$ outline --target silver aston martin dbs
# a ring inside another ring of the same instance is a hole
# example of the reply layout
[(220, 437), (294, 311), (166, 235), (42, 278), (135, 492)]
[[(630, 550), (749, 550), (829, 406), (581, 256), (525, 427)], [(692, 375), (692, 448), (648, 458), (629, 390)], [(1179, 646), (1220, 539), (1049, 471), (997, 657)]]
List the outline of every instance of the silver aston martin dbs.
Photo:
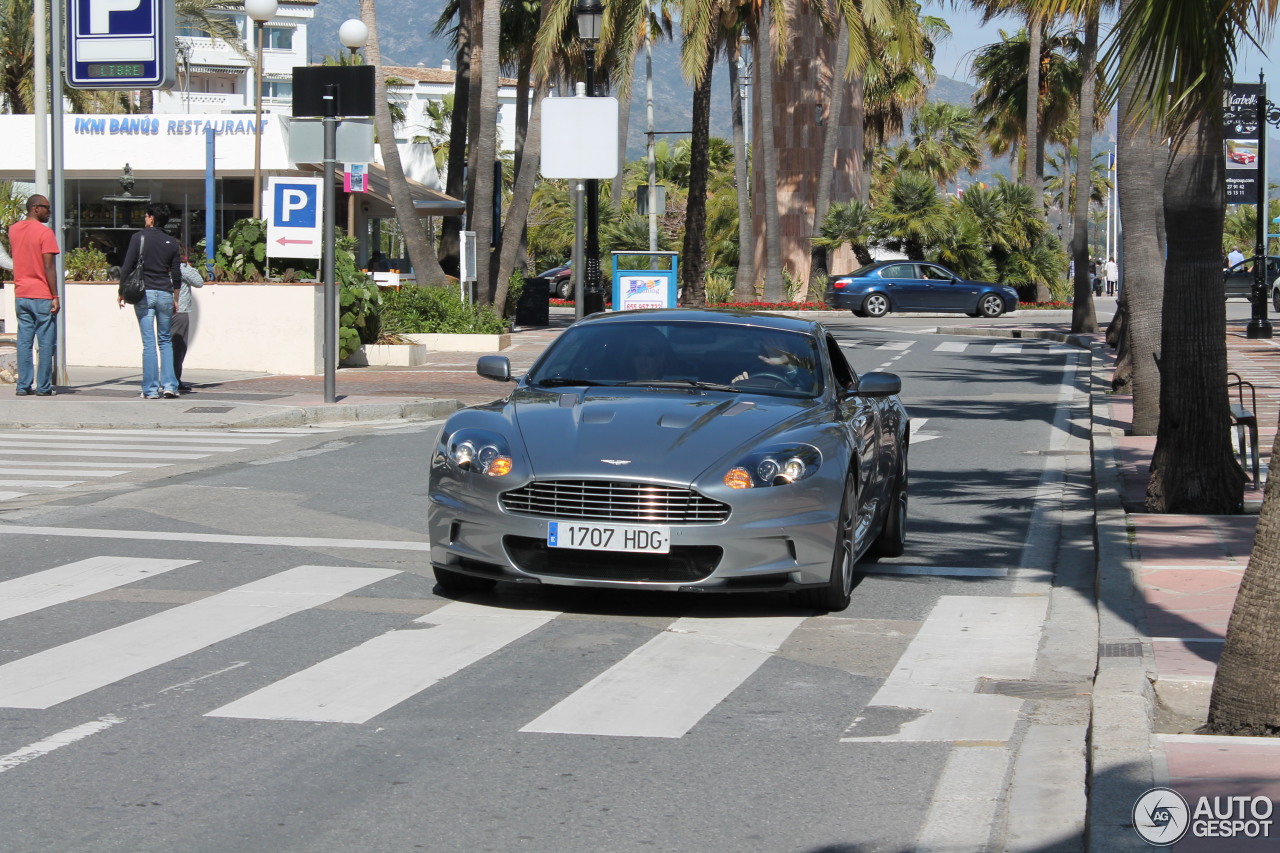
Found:
[[(839, 611), (849, 604), (857, 561), (869, 552), (892, 556), (902, 553), (906, 533), (908, 416), (898, 397), (901, 381), (890, 373), (854, 374), (833, 336), (818, 322), (763, 314), (672, 309), (593, 315), (565, 330), (503, 400), (460, 410), (447, 420), (431, 459), (428, 516), (433, 572), (445, 592), (474, 592), (500, 581), (634, 589), (706, 591), (794, 591), (808, 607)], [(512, 381), (508, 359), (487, 355), (478, 361), (478, 374), (500, 381)]]

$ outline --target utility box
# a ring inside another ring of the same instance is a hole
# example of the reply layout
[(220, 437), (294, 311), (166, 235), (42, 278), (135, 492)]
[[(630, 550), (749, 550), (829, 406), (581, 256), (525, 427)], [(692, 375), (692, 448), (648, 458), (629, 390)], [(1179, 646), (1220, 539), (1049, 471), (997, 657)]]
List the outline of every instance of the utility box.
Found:
[(616, 251), (612, 253), (613, 310), (617, 311), (650, 308), (669, 308), (678, 306), (678, 252), (620, 252)]

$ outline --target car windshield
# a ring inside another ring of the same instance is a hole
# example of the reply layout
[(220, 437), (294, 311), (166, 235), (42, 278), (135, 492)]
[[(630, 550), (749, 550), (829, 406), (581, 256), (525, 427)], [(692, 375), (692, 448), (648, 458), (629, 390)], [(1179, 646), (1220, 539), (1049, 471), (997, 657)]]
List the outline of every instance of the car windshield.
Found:
[(700, 387), (708, 389), (793, 396), (815, 396), (822, 392), (821, 368), (815, 339), (809, 334), (746, 325), (708, 322), (658, 321), (584, 324), (570, 328), (552, 345), (527, 376), (530, 384), (545, 387), (584, 385), (670, 387)]

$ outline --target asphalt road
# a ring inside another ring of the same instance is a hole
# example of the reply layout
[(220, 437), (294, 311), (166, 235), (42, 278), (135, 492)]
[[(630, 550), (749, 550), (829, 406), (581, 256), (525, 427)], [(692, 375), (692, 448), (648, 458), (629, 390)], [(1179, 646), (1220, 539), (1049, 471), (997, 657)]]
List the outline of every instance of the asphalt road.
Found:
[[(438, 424), (187, 436), (88, 437), (100, 456), (61, 455), (67, 436), (0, 434), (0, 457), (27, 441), (26, 462), (56, 462), (67, 472), (189, 455), (111, 478), (68, 475), (39, 502), (0, 512), (0, 833), (4, 851), (482, 851), (902, 851), (997, 842), (1046, 851), (1078, 846), (1084, 701), (1075, 691), (1092, 667), (1093, 643), (1080, 623), (1089, 560), (1081, 516), (1088, 457), (1081, 454), (1080, 352), (1051, 342), (933, 335), (912, 322), (835, 322), (854, 368), (899, 372), (913, 417), (910, 539), (905, 556), (870, 566), (846, 612), (817, 617), (777, 597), (624, 596), (565, 589), (524, 589), (456, 603), (434, 593), (425, 550), (425, 463)], [(1055, 784), (1056, 814), (1027, 799), (1031, 784)]]

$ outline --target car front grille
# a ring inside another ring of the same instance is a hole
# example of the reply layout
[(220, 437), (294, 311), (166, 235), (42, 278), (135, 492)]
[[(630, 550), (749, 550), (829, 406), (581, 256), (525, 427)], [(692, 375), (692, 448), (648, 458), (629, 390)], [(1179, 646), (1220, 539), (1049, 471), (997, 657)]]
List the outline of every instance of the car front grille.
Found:
[(501, 496), (500, 502), (505, 511), (546, 518), (591, 520), (605, 522), (661, 524), (719, 524), (728, 518), (730, 506), (706, 497), (691, 489), (636, 482), (579, 480), (536, 481)]

